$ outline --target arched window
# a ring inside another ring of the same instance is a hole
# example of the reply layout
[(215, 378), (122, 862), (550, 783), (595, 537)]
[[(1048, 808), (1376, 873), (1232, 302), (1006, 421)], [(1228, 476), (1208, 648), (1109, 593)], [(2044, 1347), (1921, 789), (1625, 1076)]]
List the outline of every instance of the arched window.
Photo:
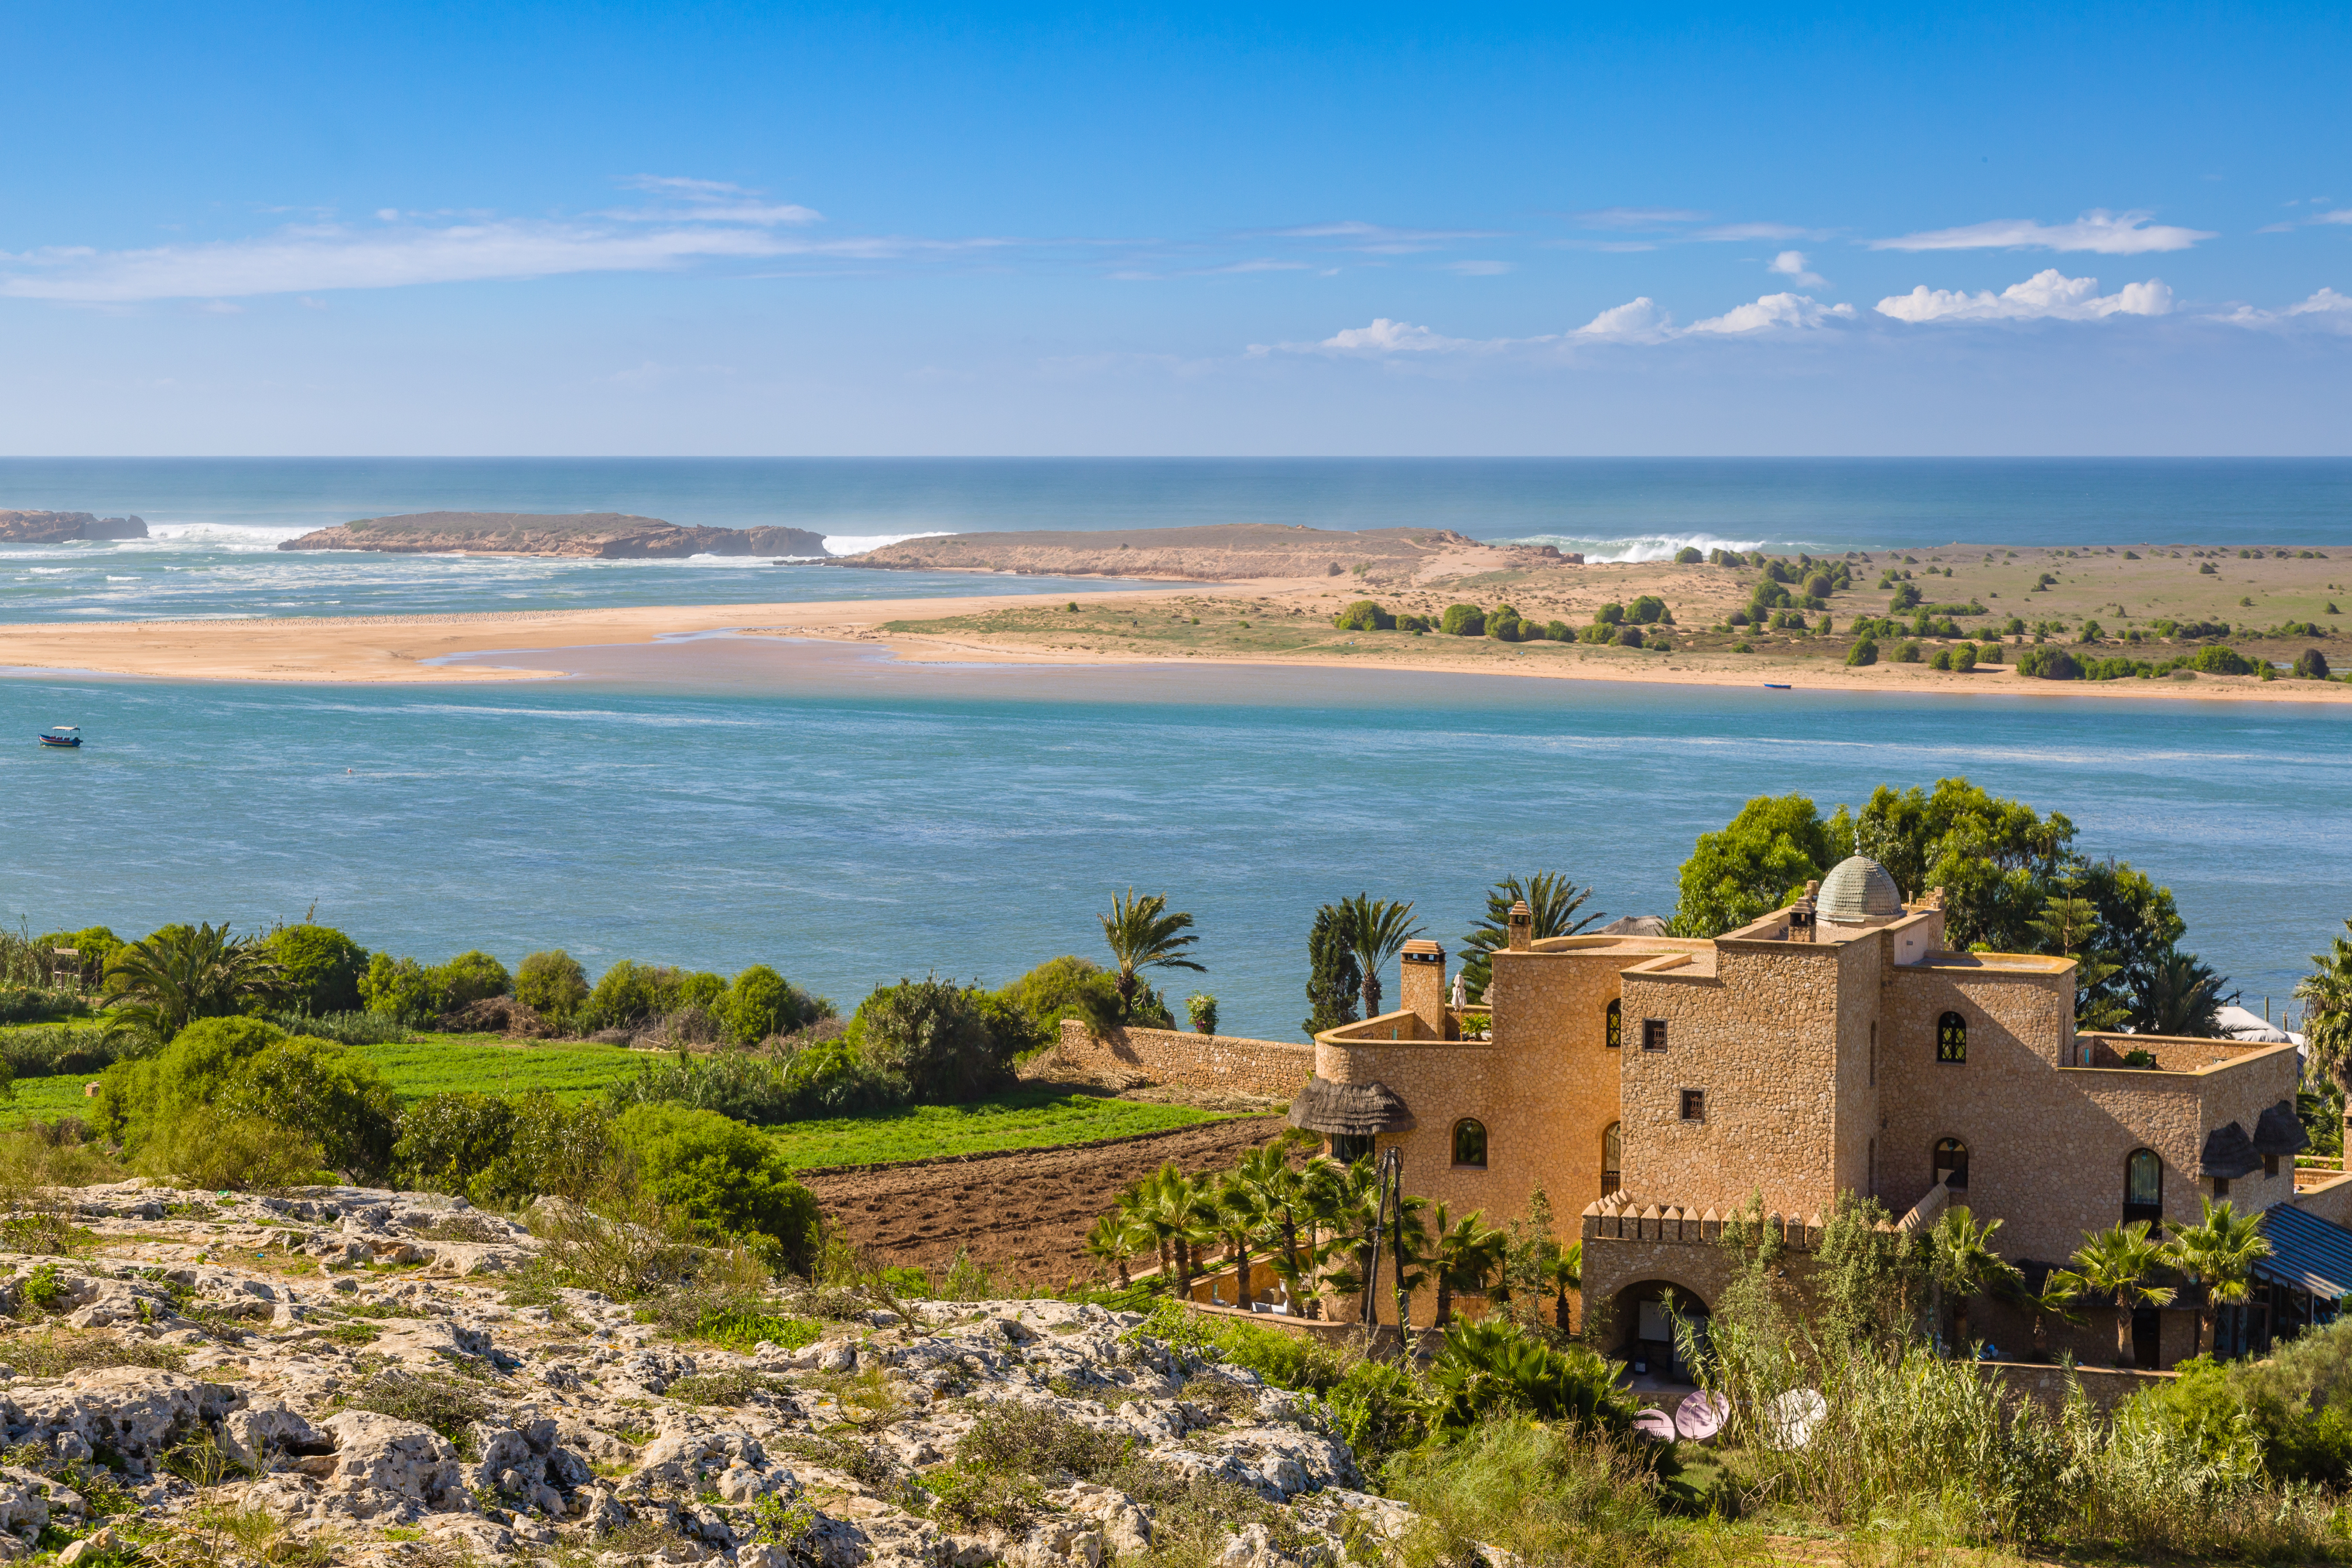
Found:
[(1956, 1138), (1938, 1138), (1936, 1144), (1936, 1179), (1957, 1193), (1969, 1191), (1969, 1146)]
[(1618, 1191), (1622, 1185), (1622, 1124), (1613, 1121), (1603, 1130), (1601, 1141), (1601, 1192), (1604, 1197)]
[(1480, 1121), (1465, 1118), (1455, 1122), (1453, 1131), (1453, 1164), (1458, 1167), (1485, 1168), (1487, 1163), (1487, 1145), (1486, 1131)]
[(1612, 999), (1606, 1006), (1604, 1019), (1604, 1047), (1611, 1050), (1622, 1049), (1622, 1000)]
[(2163, 1218), (2161, 1159), (2154, 1151), (2141, 1147), (2126, 1158), (2124, 1202), (2124, 1218), (2126, 1223), (2141, 1220), (2159, 1223)]
[(1938, 1019), (1937, 1060), (1940, 1063), (1965, 1063), (1967, 1057), (1967, 1020), (1958, 1011), (1945, 1011)]

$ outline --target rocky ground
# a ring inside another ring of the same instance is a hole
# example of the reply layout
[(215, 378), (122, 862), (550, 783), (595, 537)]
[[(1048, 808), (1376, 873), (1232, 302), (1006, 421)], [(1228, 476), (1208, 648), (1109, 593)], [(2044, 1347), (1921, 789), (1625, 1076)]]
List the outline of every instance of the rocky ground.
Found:
[[(592, 1291), (553, 1286), (524, 1228), (449, 1198), (360, 1188), (311, 1189), (289, 1197), (191, 1193), (128, 1183), (72, 1192), (66, 1220), (9, 1220), (11, 1245), (68, 1246), (68, 1253), (0, 1253), (0, 1293), (16, 1325), (0, 1337), (0, 1559), (54, 1554), (58, 1563), (445, 1563), (509, 1557), (572, 1568), (656, 1562), (844, 1568), (861, 1563), (1044, 1568), (1155, 1554), (1253, 1568), (1334, 1557), (1348, 1542), (1392, 1538), (1410, 1522), (1397, 1504), (1360, 1492), (1352, 1458), (1311, 1402), (1136, 1333), (1140, 1318), (1059, 1301), (916, 1302), (835, 1320), (788, 1318), (749, 1354), (670, 1339), (648, 1315)], [(1043, 1467), (992, 1481), (959, 1447), (970, 1434), (1021, 1425), (1131, 1453), (1118, 1472), (1142, 1496)], [(987, 1495), (978, 1508), (942, 1506), (960, 1480)]]

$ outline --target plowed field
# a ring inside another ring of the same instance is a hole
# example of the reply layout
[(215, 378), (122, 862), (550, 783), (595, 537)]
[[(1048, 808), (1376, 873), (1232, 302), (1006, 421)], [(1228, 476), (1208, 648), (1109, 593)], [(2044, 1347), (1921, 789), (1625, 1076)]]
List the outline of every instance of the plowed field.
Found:
[(856, 1243), (869, 1247), (887, 1263), (943, 1270), (960, 1249), (1002, 1275), (1055, 1286), (1097, 1273), (1100, 1265), (1085, 1251), (1085, 1234), (1123, 1186), (1171, 1160), (1189, 1174), (1229, 1166), (1242, 1153), (1280, 1134), (1282, 1118), (1268, 1115), (1235, 1118), (1098, 1147), (1026, 1150), (826, 1174), (799, 1172), (799, 1178)]

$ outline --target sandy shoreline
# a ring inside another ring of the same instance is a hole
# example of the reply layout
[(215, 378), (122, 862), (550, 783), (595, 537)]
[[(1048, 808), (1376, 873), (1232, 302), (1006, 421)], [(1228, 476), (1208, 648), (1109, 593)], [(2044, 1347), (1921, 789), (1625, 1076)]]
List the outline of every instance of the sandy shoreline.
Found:
[[(700, 633), (802, 637), (878, 645), (906, 662), (1115, 665), (1226, 664), (1752, 687), (1784, 681), (1795, 689), (2095, 698), (2158, 698), (2332, 704), (2352, 701), (2352, 685), (2289, 680), (2052, 682), (2022, 679), (2000, 667), (1960, 676), (1900, 663), (1853, 669), (1824, 660), (1774, 664), (1691, 653), (1660, 654), (1559, 643), (1498, 644), (1480, 640), (1367, 636), (1351, 644), (1275, 656), (1236, 649), (1135, 653), (885, 630), (891, 622), (932, 622), (1019, 609), (1059, 608), (1070, 596), (1051, 594), (322, 618), (0, 625), (0, 667), (22, 674), (48, 670), (164, 680), (336, 684), (475, 684), (555, 678), (564, 673), (560, 657), (525, 669), (497, 664), (495, 654), (642, 644)], [(1319, 581), (1276, 580), (1122, 591), (1088, 605), (1128, 609), (1170, 600), (1286, 600), (1329, 591)]]

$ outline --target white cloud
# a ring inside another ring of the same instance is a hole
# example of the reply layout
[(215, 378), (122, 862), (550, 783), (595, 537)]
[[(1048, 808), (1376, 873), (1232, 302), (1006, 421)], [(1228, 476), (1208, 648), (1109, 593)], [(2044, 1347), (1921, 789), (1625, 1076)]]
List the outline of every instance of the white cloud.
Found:
[(1496, 260), (1463, 260), (1443, 264), (1444, 269), (1465, 277), (1485, 277), (1498, 276), (1512, 271), (1511, 263)]
[(1315, 346), (1324, 350), (1345, 352), (1375, 353), (1447, 351), (1475, 346), (1468, 340), (1444, 337), (1426, 328), (1380, 317), (1364, 328), (1343, 329)]
[(1577, 220), (1587, 227), (1606, 228), (1651, 228), (1704, 221), (1709, 214), (1704, 212), (1682, 209), (1643, 207), (1613, 207), (1574, 214)]
[(1809, 270), (1807, 257), (1803, 252), (1793, 250), (1786, 250), (1778, 254), (1768, 266), (1769, 271), (1790, 277), (1798, 287), (1822, 287), (1826, 280)]
[(1631, 341), (1657, 341), (1669, 335), (1671, 318), (1649, 297), (1643, 296), (1620, 306), (1601, 311), (1585, 326), (1575, 329), (1571, 337)]
[(1921, 284), (1909, 294), (1883, 298), (1874, 308), (1882, 315), (1911, 323), (1947, 320), (2094, 319), (2120, 315), (2158, 316), (2169, 313), (2174, 303), (2170, 289), (2158, 279), (2126, 285), (2114, 295), (2100, 296), (2095, 277), (2070, 278), (2051, 267), (1995, 295), (1990, 291), (1932, 290)]
[(1852, 320), (1857, 313), (1849, 303), (1824, 307), (1809, 297), (1784, 292), (1766, 296), (1718, 316), (1692, 323), (1682, 334), (1741, 334), (1778, 328), (1802, 329), (1824, 327), (1832, 320)]
[(1698, 231), (1692, 237), (1709, 242), (1782, 241), (1801, 238), (1813, 239), (1822, 237), (1819, 232), (1791, 225), (1770, 223), (1746, 223), (1719, 225)]
[(2309, 220), (2314, 223), (2334, 225), (2352, 225), (2352, 207), (2322, 214)]
[(2329, 287), (2322, 287), (2305, 300), (2276, 312), (2242, 306), (2221, 319), (2232, 324), (2252, 327), (2292, 326), (2352, 333), (2352, 298)]
[(2006, 219), (1868, 242), (1873, 249), (1912, 251), (1997, 248), (2040, 248), (2115, 255), (2130, 255), (2182, 250), (2216, 235), (2212, 232), (2150, 224), (2151, 213), (2141, 211), (2117, 213), (2094, 209), (2070, 224), (2049, 225), (2027, 219)]

